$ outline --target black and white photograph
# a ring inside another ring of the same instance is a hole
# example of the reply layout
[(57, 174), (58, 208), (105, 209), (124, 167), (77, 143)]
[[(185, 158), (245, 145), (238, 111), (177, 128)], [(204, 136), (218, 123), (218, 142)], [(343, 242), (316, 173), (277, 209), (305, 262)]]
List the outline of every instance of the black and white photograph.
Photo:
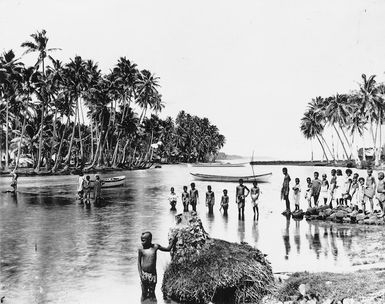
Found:
[(151, 0), (0, 0), (0, 304), (380, 304), (385, 302), (385, 3), (380, 0), (222, 0), (203, 1)]

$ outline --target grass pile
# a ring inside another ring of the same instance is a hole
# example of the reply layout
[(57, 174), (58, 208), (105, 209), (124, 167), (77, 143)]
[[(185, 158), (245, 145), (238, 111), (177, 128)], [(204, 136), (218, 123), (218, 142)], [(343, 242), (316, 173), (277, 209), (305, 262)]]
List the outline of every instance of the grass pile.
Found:
[(176, 249), (172, 256), (172, 261), (165, 271), (162, 287), (164, 295), (174, 300), (187, 303), (206, 303), (210, 302), (225, 303), (259, 303), (263, 297), (272, 291), (274, 282), (272, 270), (270, 265), (263, 253), (245, 243), (239, 244), (211, 238), (205, 233), (199, 219), (193, 216), (187, 225), (178, 226), (171, 231), (171, 237), (176, 234), (178, 238)]
[(384, 291), (385, 281), (385, 271), (382, 269), (376, 269), (372, 270), (363, 270), (350, 273), (334, 273), (324, 272), (316, 273), (302, 272), (294, 273), (276, 289), (275, 298), (281, 302), (292, 300), (301, 296), (298, 290), (301, 284), (307, 284), (311, 287), (308, 293), (317, 295), (321, 300), (330, 299), (337, 302), (347, 298), (358, 300), (374, 295), (380, 291)]

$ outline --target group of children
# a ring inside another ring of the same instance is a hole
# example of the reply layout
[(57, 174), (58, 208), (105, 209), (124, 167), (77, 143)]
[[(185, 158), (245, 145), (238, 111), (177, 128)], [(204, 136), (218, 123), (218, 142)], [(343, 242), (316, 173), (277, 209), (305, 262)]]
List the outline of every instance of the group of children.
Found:
[[(258, 207), (259, 197), (261, 192), (256, 181), (253, 182), (253, 186), (250, 190), (249, 188), (243, 184), (243, 180), (239, 179), (239, 184), (236, 188), (236, 202), (238, 206), (238, 211), (239, 219), (244, 219), (245, 198), (250, 194), (251, 198), (252, 205), (254, 213), (254, 219), (259, 219), (259, 211)], [(196, 211), (196, 206), (199, 201), (199, 194), (196, 188), (195, 183), (191, 183), (191, 187), (189, 191), (187, 186), (183, 186), (183, 191), (181, 197), (184, 212), (189, 212), (189, 205), (191, 205), (193, 211)], [(205, 195), (205, 203), (208, 210), (209, 214), (212, 214), (215, 203), (215, 195), (210, 184), (207, 187), (207, 191)], [(221, 198), (219, 211), (223, 210), (223, 215), (227, 215), (229, 204), (229, 198), (227, 189), (223, 189), (223, 194)], [(171, 206), (171, 210), (176, 210), (176, 206), (178, 197), (175, 191), (174, 187), (171, 187), (170, 194), (168, 199)]]
[[(320, 204), (328, 205), (332, 208), (335, 201), (335, 206), (342, 205), (349, 206), (356, 210), (375, 212), (374, 198), (376, 198), (381, 211), (385, 213), (385, 176), (383, 172), (378, 172), (378, 183), (376, 180), (371, 169), (367, 170), (367, 178), (360, 177), (358, 173), (353, 173), (351, 169), (346, 169), (344, 176), (341, 169), (332, 169), (330, 181), (327, 178), (327, 174), (322, 174), (322, 179), (319, 179), (319, 173), (315, 171), (313, 180), (309, 176), (306, 180), (307, 185), (304, 196), (302, 194), (299, 177), (295, 179), (295, 184), (292, 188), (293, 192), (293, 199), (295, 206), (295, 210), (299, 210), (300, 203), (302, 196), (307, 202), (309, 207), (317, 206)], [(283, 171), (287, 183), (290, 178), (285, 167)]]
[[(78, 199), (85, 202), (86, 204), (90, 204), (92, 186), (90, 176), (88, 175), (84, 177), (83, 173), (79, 173), (78, 186)], [(93, 184), (94, 196), (95, 201), (98, 201), (101, 197), (101, 188), (103, 183), (100, 179), (100, 175), (95, 175), (95, 180)]]

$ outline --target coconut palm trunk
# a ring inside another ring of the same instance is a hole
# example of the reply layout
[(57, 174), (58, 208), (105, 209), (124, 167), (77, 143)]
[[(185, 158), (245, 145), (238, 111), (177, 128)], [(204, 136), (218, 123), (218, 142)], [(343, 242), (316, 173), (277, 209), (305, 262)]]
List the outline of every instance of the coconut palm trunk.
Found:
[(323, 153), (325, 156), (327, 162), (329, 162), (329, 160), (326, 153), (324, 146), (321, 141), (318, 135), (316, 135), (316, 137), (323, 151)]
[(56, 157), (54, 166), (53, 167), (51, 170), (51, 172), (56, 172), (59, 165), (62, 159), (61, 153), (64, 140), (65, 135), (69, 125), (70, 120), (71, 119), (67, 118), (67, 121), (63, 131)]
[(347, 159), (349, 159), (349, 156), (347, 152), (346, 148), (342, 139), (335, 125), (336, 124), (333, 124), (334, 130), (335, 130), (340, 141), (342, 146)]
[(78, 115), (78, 103), (76, 106), (75, 113), (74, 124), (72, 132), (69, 146), (67, 154), (65, 158), (65, 166), (67, 169), (70, 164), (73, 141), (74, 139)]
[(19, 142), (18, 147), (17, 157), (15, 167), (13, 171), (14, 171), (15, 173), (18, 168), (19, 163), (20, 159), (21, 149), (22, 142), (24, 135), (26, 123), (26, 115), (24, 115), (22, 128)]
[(9, 169), (9, 137), (8, 139), (9, 135), (9, 101), (7, 97), (6, 100), (6, 129), (5, 136), (6, 134), (5, 143), (5, 170), (8, 171)]

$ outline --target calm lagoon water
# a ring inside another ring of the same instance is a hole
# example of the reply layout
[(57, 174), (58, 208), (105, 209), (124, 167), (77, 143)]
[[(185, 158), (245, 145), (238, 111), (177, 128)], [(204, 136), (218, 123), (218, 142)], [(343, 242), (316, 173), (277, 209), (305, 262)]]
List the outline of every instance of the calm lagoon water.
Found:
[[(140, 303), (140, 287), (137, 269), (137, 249), (140, 245), (140, 233), (148, 230), (152, 232), (154, 242), (166, 245), (169, 228), (174, 225), (174, 216), (183, 209), (179, 200), (176, 213), (170, 211), (167, 199), (170, 187), (174, 186), (179, 196), (184, 185), (188, 185), (194, 180), (189, 172), (235, 175), (252, 175), (251, 167), (235, 168), (193, 168), (186, 165), (167, 165), (159, 169), (110, 173), (104, 177), (125, 174), (127, 178), (124, 186), (119, 188), (103, 189), (104, 205), (86, 209), (75, 200), (77, 176), (32, 177), (19, 177), (19, 194), (15, 196), (5, 193), (0, 193), (0, 296), (4, 296), (7, 303)], [(315, 271), (337, 271), (350, 270), (353, 263), (352, 256), (360, 251), (369, 233), (378, 228), (350, 227), (290, 220), (281, 215), (285, 204), (279, 200), (282, 180), (281, 166), (255, 166), (255, 173), (273, 172), (271, 183), (261, 184), (260, 221), (254, 223), (251, 204), (247, 201), (244, 221), (239, 221), (234, 196), (236, 183), (196, 182), (201, 197), (198, 212), (207, 231), (213, 237), (235, 242), (247, 242), (263, 251), (271, 262), (274, 272), (287, 272), (304, 270)], [(304, 189), (306, 177), (316, 171), (329, 173), (330, 168), (294, 167), (288, 166), (292, 179), (298, 176)], [(160, 289), (163, 272), (170, 259), (168, 253), (158, 252), (158, 277), (157, 293), (158, 303), (164, 303)], [(217, 201), (213, 216), (208, 216), (203, 199), (208, 183), (212, 185)], [(228, 189), (230, 198), (229, 216), (225, 219), (219, 211), (219, 200), (224, 188)], [(10, 178), (1, 177), (0, 182), (0, 192), (9, 188)], [(301, 207), (307, 207), (304, 201)]]

